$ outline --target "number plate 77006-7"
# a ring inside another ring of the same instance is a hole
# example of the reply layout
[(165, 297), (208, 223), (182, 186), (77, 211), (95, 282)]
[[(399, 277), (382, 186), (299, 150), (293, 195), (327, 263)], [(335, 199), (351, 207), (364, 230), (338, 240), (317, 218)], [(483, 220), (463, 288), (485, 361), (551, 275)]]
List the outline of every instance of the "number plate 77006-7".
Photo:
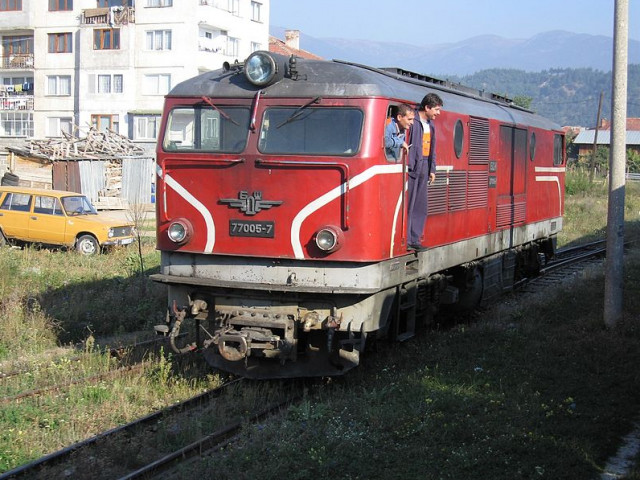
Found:
[(229, 236), (250, 237), (274, 238), (275, 228), (275, 222), (271, 221), (259, 221), (237, 220), (229, 220)]

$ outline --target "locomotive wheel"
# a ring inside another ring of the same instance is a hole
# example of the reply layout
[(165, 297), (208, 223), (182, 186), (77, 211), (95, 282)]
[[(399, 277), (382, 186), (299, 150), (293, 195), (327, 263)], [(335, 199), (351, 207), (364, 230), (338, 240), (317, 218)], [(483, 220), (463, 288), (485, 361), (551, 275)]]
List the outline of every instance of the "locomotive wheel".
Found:
[(97, 241), (93, 236), (89, 235), (83, 235), (79, 237), (76, 243), (76, 250), (80, 253), (84, 255), (92, 255), (96, 254), (99, 250), (99, 245)]

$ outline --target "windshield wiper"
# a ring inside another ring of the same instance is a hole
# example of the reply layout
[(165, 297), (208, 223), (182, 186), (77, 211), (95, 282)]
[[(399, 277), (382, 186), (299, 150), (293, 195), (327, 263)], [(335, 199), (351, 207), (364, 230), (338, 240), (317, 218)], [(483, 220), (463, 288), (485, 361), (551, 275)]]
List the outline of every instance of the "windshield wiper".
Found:
[(299, 117), (306, 108), (315, 103), (317, 103), (322, 100), (322, 97), (318, 96), (306, 103), (299, 107), (289, 116), (287, 120), (276, 126), (277, 129), (292, 121)]
[(222, 115), (223, 117), (231, 122), (237, 126), (241, 126), (239, 124), (225, 112), (214, 104), (211, 99), (207, 98), (209, 97), (201, 96), (202, 100), (208, 104)]

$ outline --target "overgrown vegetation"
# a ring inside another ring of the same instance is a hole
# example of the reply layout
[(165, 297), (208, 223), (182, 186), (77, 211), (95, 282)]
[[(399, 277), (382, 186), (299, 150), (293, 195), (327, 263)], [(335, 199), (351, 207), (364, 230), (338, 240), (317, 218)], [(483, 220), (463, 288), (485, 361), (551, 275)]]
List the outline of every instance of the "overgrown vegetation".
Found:
[[(170, 358), (149, 359), (141, 370), (87, 384), (82, 383), (33, 397), (6, 402), (1, 400), (24, 392), (107, 373), (119, 366), (110, 355), (101, 353), (101, 347), (109, 346), (104, 337), (126, 332), (139, 332), (130, 338), (144, 338), (151, 333), (151, 325), (163, 316), (166, 290), (150, 282), (147, 274), (141, 287), (139, 275), (139, 253), (136, 247), (119, 249), (104, 255), (88, 257), (69, 251), (51, 251), (27, 247), (23, 249), (5, 247), (0, 250), (0, 372), (5, 373), (20, 371), (26, 372), (0, 381), (0, 473), (110, 428), (132, 420), (164, 406), (189, 397), (217, 383), (220, 379), (205, 372), (182, 368), (178, 374)], [(142, 238), (141, 251), (148, 273), (158, 268), (159, 255), (151, 238)]]
[[(596, 176), (594, 183), (590, 181), (588, 170), (578, 166), (574, 166), (567, 169), (565, 190), (566, 196), (563, 225), (563, 230), (558, 237), (559, 245), (572, 244), (576, 242), (585, 242), (604, 238), (606, 233), (607, 215), (607, 204), (608, 186), (604, 177)], [(640, 233), (640, 226), (638, 222), (640, 218), (640, 182), (627, 182), (625, 189), (625, 230), (628, 237), (637, 237)]]

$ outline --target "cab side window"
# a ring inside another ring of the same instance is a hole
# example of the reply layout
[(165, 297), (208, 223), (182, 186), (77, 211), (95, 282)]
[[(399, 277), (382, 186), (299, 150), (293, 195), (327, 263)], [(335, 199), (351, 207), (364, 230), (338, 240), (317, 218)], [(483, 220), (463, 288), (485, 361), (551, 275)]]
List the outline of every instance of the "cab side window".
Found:
[(4, 210), (21, 211), (27, 212), (30, 211), (31, 201), (31, 195), (26, 194), (12, 193), (8, 193), (0, 206), (0, 209)]
[[(383, 137), (388, 135), (386, 130), (388, 126), (392, 121), (392, 120), (397, 114), (398, 109), (397, 105), (390, 105), (388, 108), (386, 117), (385, 122), (385, 128)], [(397, 160), (391, 150), (386, 148), (385, 143), (384, 137), (383, 139), (383, 145), (385, 151), (385, 155), (387, 160), (392, 162), (396, 162)]]
[(63, 214), (59, 200), (57, 198), (46, 196), (36, 196), (34, 206), (34, 213), (36, 213), (62, 216)]

